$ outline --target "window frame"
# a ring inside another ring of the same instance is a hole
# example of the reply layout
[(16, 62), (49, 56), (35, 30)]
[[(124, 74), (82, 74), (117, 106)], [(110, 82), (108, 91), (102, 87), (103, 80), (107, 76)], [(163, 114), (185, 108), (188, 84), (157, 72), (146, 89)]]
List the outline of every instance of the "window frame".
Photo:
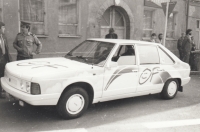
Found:
[[(135, 65), (138, 65), (138, 55), (137, 55), (137, 48), (136, 48), (136, 44), (133, 44), (133, 43), (121, 43), (119, 45), (112, 56), (111, 61), (114, 61), (112, 60), (113, 57), (119, 57), (118, 59), (120, 58), (121, 55), (120, 54), (123, 48), (123, 46), (127, 46), (130, 45), (130, 46), (134, 47), (134, 51), (135, 51), (135, 64), (134, 64), (134, 67)], [(125, 47), (125, 52), (127, 50), (126, 47)], [(115, 56), (115, 54), (117, 55)], [(117, 54), (116, 54), (117, 53)]]
[[(140, 44), (136, 44), (136, 53), (138, 57), (137, 60), (138, 58), (138, 65), (160, 65), (161, 63), (160, 62), (160, 58), (158, 49), (157, 45), (141, 44), (143, 45)], [(138, 47), (141, 46), (146, 46), (155, 47), (157, 51), (158, 55), (158, 58), (159, 62), (157, 63), (148, 64), (146, 63), (142, 64), (141, 61), (140, 57), (139, 48)]]
[[(159, 56), (160, 64), (161, 65), (174, 65), (175, 64), (175, 60), (163, 49), (159, 46), (157, 46)], [(163, 64), (161, 61), (161, 55), (159, 51), (159, 49), (165, 53), (173, 62), (173, 64)]]
[[(152, 12), (152, 29), (144, 29), (144, 26), (142, 30), (143, 32), (142, 37), (142, 38), (146, 40), (147, 38), (149, 40), (151, 38), (151, 34), (150, 33), (150, 37), (146, 37), (143, 35), (144, 33), (144, 31), (152, 31), (152, 34), (154, 32), (155, 28), (154, 19), (155, 21), (155, 13), (156, 9), (152, 8), (145, 7), (144, 10), (145, 11), (143, 12), (148, 11)], [(143, 25), (145, 21), (144, 20), (144, 16), (143, 17)], [(143, 14), (144, 15), (144, 12)]]
[[(44, 12), (44, 22), (31, 22), (32, 24), (36, 23), (35, 24), (39, 23), (43, 23), (44, 30), (44, 34), (34, 34), (38, 37), (48, 37), (48, 33), (47, 22), (47, 0), (43, 0), (44, 4), (42, 8), (43, 8)], [(21, 20), (20, 15), (20, 0), (18, 0), (18, 28), (19, 26), (18, 30), (20, 33), (20, 26), (21, 28), (20, 24)], [(31, 27), (32, 29), (32, 26)]]
[[(168, 37), (167, 34), (169, 30), (168, 31), (168, 27), (167, 29), (166, 38), (169, 39), (174, 39), (176, 35), (177, 26), (176, 21), (177, 23), (177, 14), (179, 13), (175, 12), (173, 12), (169, 15), (173, 14), (173, 30), (170, 30), (170, 33), (172, 31), (173, 32), (173, 36), (172, 37)], [(168, 26), (169, 19), (168, 17), (168, 21), (167, 24)]]
[[(62, 38), (65, 37), (63, 38), (67, 37), (72, 38), (77, 38), (81, 37), (80, 30), (81, 24), (81, 20), (80, 16), (81, 18), (80, 12), (81, 14), (80, 10), (81, 12), (81, 1), (79, 0), (77, 0), (77, 4), (76, 2), (77, 6), (77, 15), (76, 13), (77, 17), (77, 24), (63, 24), (67, 26), (68, 25), (76, 25), (77, 27), (76, 34), (70, 35), (72, 34), (59, 34), (59, 29), (58, 32), (58, 37)], [(58, 29), (60, 25), (63, 25), (59, 23), (59, 17), (58, 20)], [(59, 5), (59, 0), (58, 2), (58, 7)], [(59, 8), (58, 11), (59, 13)]]

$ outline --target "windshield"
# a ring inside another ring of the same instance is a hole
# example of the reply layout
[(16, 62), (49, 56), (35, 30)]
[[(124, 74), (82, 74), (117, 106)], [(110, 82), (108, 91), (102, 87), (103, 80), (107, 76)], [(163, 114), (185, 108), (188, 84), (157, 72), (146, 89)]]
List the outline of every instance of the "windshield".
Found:
[(113, 48), (115, 44), (113, 43), (103, 42), (87, 40), (80, 44), (72, 50), (67, 54), (65, 56), (66, 58), (74, 60), (85, 63), (89, 64), (93, 64), (103, 66), (108, 56)]

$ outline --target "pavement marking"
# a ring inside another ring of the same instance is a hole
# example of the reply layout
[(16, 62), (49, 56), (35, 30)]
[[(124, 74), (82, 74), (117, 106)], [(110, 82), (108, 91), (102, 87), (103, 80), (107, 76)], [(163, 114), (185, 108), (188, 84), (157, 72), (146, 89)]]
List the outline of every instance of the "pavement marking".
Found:
[(167, 128), (174, 127), (187, 126), (196, 125), (200, 125), (200, 119), (190, 119), (188, 120), (184, 120), (170, 121), (153, 122), (151, 123), (142, 123), (144, 126), (150, 129), (161, 128)]
[(87, 130), (83, 128), (78, 128), (80, 129), (71, 129), (63, 130), (59, 130), (45, 131), (36, 131), (39, 132), (89, 132)]

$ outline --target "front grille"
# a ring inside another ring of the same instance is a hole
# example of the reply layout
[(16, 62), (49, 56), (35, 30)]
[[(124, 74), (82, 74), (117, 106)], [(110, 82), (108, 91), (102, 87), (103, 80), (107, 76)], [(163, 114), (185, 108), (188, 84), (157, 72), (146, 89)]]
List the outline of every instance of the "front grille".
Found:
[(23, 80), (12, 75), (12, 74), (7, 71), (5, 71), (4, 76), (6, 79), (7, 84), (16, 89), (24, 92), (27, 93), (26, 84), (27, 81)]
[(18, 89), (19, 88), (18, 85), (19, 87), (18, 82), (18, 78), (15, 77), (10, 74), (6, 71), (5, 70), (5, 75), (4, 75), (6, 79), (8, 85), (12, 86), (13, 87)]

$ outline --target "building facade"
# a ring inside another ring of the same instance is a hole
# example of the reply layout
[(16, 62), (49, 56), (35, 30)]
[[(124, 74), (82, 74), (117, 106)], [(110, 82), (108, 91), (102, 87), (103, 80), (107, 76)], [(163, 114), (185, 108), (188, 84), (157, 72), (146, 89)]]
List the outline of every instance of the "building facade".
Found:
[[(6, 25), (6, 33), (8, 38), (9, 46), (12, 55), (15, 61), (16, 55), (16, 51), (13, 47), (13, 42), (16, 36), (16, 34), (20, 32), (20, 20), (28, 21), (32, 23), (32, 27), (31, 31), (38, 36), (43, 45), (42, 51), (40, 55), (36, 55), (35, 58), (46, 57), (51, 57), (62, 56), (76, 46), (76, 45), (89, 38), (104, 38), (110, 27), (113, 27), (120, 38), (125, 39), (146, 40), (147, 42), (150, 38), (151, 33), (155, 32), (156, 34), (163, 33), (164, 35), (165, 16), (161, 7), (161, 3), (171, 1), (169, 0), (0, 0), (0, 15), (1, 19)], [(185, 32), (186, 28), (186, 18), (187, 2), (183, 0), (176, 0), (177, 2), (175, 8), (169, 17), (168, 24), (166, 47), (174, 53), (178, 55), (176, 43), (182, 32)], [(191, 27), (198, 35), (195, 35), (195, 40), (199, 42), (199, 38), (196, 37), (200, 34), (200, 29), (198, 24), (200, 24), (199, 7), (192, 2), (190, 8), (190, 15), (189, 25), (196, 25), (197, 28)]]

